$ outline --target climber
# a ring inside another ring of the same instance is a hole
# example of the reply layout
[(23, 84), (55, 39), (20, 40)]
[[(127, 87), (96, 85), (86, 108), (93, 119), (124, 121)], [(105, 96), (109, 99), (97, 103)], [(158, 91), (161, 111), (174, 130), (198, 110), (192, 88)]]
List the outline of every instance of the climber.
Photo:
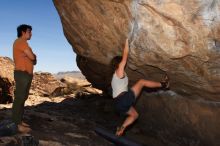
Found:
[(125, 44), (122, 56), (117, 56), (112, 59), (112, 66), (113, 74), (111, 84), (113, 92), (113, 98), (115, 103), (116, 109), (120, 114), (121, 115), (125, 115), (126, 119), (125, 120), (121, 126), (117, 127), (116, 134), (118, 136), (122, 136), (126, 128), (130, 125), (138, 118), (138, 114), (135, 108), (134, 109), (134, 104), (140, 93), (143, 87), (154, 88), (168, 89), (169, 87), (169, 80), (167, 74), (161, 82), (157, 82), (143, 79), (141, 79), (134, 84), (131, 88), (128, 88), (128, 77), (126, 73), (125, 74), (125, 69), (128, 57), (129, 49), (129, 47), (128, 38), (125, 43)]

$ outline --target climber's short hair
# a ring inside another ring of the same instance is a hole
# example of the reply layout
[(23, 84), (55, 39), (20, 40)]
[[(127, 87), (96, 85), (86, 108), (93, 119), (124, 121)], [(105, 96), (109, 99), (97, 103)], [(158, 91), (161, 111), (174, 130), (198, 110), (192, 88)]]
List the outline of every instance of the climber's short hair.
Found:
[(112, 59), (111, 64), (113, 72), (114, 71), (118, 68), (120, 63), (122, 60), (122, 56), (116, 56)]

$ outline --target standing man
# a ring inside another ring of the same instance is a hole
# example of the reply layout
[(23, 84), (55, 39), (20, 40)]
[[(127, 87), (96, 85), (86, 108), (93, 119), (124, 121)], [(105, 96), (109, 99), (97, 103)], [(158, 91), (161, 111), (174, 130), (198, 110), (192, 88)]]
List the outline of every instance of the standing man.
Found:
[(24, 106), (24, 104), (29, 95), (29, 91), (31, 84), (33, 76), (33, 69), (35, 64), (36, 66), (37, 59), (36, 61), (36, 56), (32, 51), (31, 47), (28, 45), (27, 41), (31, 39), (32, 33), (32, 27), (29, 25), (23, 24), (17, 27), (17, 37), (18, 37), (15, 41), (13, 45), (13, 57), (15, 65), (14, 76), (15, 81), (16, 85), (15, 93), (15, 97), (12, 108), (12, 119), (13, 121), (17, 126), (19, 132), (29, 132), (30, 130), (29, 125), (23, 122)]

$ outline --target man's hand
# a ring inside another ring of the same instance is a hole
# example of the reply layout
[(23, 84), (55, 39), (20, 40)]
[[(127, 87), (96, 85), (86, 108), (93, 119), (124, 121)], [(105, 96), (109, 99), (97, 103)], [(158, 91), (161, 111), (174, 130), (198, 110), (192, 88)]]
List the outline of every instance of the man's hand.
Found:
[(37, 56), (34, 54), (33, 54), (35, 59), (32, 61), (34, 66), (35, 65), (37, 64)]

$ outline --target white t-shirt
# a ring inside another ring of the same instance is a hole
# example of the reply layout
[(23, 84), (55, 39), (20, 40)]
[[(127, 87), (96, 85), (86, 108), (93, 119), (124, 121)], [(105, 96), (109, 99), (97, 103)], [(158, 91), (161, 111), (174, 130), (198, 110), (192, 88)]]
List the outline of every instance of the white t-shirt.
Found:
[(117, 73), (114, 73), (112, 79), (111, 84), (113, 92), (113, 98), (115, 98), (121, 93), (125, 91), (128, 91), (128, 78), (125, 72), (125, 77), (121, 78), (120, 78), (115, 74)]

